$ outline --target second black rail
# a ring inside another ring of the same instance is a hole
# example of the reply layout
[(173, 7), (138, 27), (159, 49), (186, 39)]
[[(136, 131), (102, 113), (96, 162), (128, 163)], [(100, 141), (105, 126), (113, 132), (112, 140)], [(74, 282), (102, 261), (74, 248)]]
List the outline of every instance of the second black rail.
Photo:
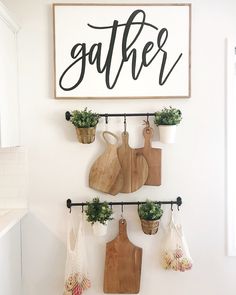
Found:
[[(111, 206), (116, 205), (124, 206), (125, 205), (139, 205), (144, 204), (147, 202), (145, 201), (132, 201), (130, 202), (122, 201), (120, 202), (109, 202), (107, 203)], [(173, 205), (177, 205), (178, 209), (182, 204), (182, 199), (181, 197), (177, 197), (175, 201), (153, 201), (154, 203), (159, 204), (167, 204), (171, 205), (171, 209)], [(79, 206), (83, 207), (87, 205), (87, 203), (85, 202), (74, 203), (70, 200), (72, 199), (67, 199), (66, 204), (68, 209), (69, 208), (71, 211), (71, 207), (75, 206)]]

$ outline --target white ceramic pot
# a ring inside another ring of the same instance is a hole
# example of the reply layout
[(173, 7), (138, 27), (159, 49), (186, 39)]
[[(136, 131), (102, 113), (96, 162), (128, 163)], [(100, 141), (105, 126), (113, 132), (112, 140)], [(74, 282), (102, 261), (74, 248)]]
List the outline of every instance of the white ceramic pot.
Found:
[(95, 222), (92, 226), (93, 228), (93, 232), (95, 236), (102, 236), (106, 235), (107, 231), (107, 223), (105, 224), (103, 224), (99, 222)]
[(160, 141), (164, 143), (173, 143), (175, 142), (176, 132), (176, 125), (160, 125), (158, 126), (159, 130), (159, 133)]

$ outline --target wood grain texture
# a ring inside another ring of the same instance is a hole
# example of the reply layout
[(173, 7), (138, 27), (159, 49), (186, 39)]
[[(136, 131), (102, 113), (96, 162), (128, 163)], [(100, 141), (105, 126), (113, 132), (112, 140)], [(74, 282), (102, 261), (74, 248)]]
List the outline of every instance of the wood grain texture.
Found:
[(113, 240), (107, 243), (106, 246), (105, 270), (104, 273), (104, 284), (103, 289), (104, 293), (131, 294), (135, 294), (139, 293), (140, 287), (141, 272), (142, 258), (142, 248), (137, 247), (129, 241), (127, 234), (127, 225), (126, 220), (122, 219), (119, 222), (119, 233), (117, 237)]
[(136, 149), (137, 154), (142, 154), (145, 158), (147, 162), (148, 166), (148, 176), (145, 185), (160, 186), (161, 184), (161, 149), (157, 148), (152, 148), (151, 143), (151, 139), (153, 135), (153, 130), (151, 127), (147, 127), (143, 129), (144, 140), (145, 138), (144, 146), (145, 147)]
[(131, 148), (128, 143), (129, 136), (127, 132), (123, 132), (122, 135), (122, 143), (121, 145), (118, 149), (118, 157), (121, 165), (123, 176), (123, 186), (121, 190), (122, 193), (128, 193), (133, 192), (139, 189), (146, 182), (148, 175), (148, 166), (147, 162), (142, 154), (137, 152), (136, 150)]
[(94, 189), (108, 194), (115, 195), (120, 192), (123, 186), (123, 176), (121, 166), (118, 158), (117, 151), (117, 144), (112, 144), (108, 142), (105, 136), (110, 135), (116, 138), (117, 142), (118, 140), (115, 134), (110, 132), (106, 131), (102, 133), (105, 141), (106, 141), (107, 145), (105, 152), (100, 156), (98, 158), (94, 163), (91, 168), (89, 176), (89, 186)]

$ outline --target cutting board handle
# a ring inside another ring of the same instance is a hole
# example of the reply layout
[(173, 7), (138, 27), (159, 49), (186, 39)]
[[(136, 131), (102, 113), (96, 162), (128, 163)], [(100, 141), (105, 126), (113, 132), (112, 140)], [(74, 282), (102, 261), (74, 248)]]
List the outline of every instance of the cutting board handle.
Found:
[(122, 135), (122, 144), (126, 145), (124, 146), (129, 146), (128, 142), (129, 140), (129, 135), (127, 131), (125, 132), (123, 132)]
[(125, 219), (121, 218), (119, 221), (119, 236), (121, 236), (123, 238), (127, 238), (127, 223)]
[(117, 136), (113, 133), (108, 131), (104, 131), (103, 133), (103, 137), (107, 144), (111, 145), (113, 143), (109, 142), (109, 141), (106, 137), (106, 135), (109, 135), (115, 138), (116, 140), (115, 144), (112, 145), (116, 145), (117, 144), (119, 140)]
[(145, 127), (143, 131), (143, 133), (145, 141), (144, 146), (147, 147), (151, 147), (151, 139), (153, 136), (153, 129), (150, 127)]

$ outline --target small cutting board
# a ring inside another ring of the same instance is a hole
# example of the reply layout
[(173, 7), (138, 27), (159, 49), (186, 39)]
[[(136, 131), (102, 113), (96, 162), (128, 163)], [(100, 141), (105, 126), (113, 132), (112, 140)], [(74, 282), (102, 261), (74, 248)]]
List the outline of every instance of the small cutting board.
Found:
[[(118, 139), (116, 135), (110, 132), (106, 131), (103, 133), (103, 137), (107, 145), (104, 153), (100, 156), (98, 158), (94, 163), (91, 168), (89, 176), (89, 186), (94, 189), (108, 194), (115, 195), (120, 192), (123, 186), (123, 178), (121, 166), (118, 158), (117, 151), (117, 145)], [(112, 144), (106, 139), (107, 134), (113, 136), (116, 140), (116, 144)]]
[(136, 150), (138, 154), (142, 154), (145, 158), (147, 162), (148, 166), (148, 176), (145, 185), (160, 186), (161, 184), (161, 149), (157, 148), (152, 148), (151, 143), (151, 139), (153, 135), (153, 129), (150, 127), (145, 127), (143, 131), (144, 139), (145, 139), (144, 146), (145, 147), (141, 148), (136, 149)]
[(103, 289), (104, 293), (131, 294), (135, 294), (139, 293), (140, 287), (141, 272), (142, 256), (142, 248), (136, 246), (129, 241), (127, 234), (127, 224), (125, 219), (121, 219), (119, 222), (119, 233), (117, 237), (113, 240), (107, 243), (106, 246), (105, 270), (104, 273), (104, 284)]
[(120, 147), (118, 149), (118, 157), (121, 165), (123, 177), (123, 186), (121, 190), (122, 193), (128, 193), (133, 192), (137, 190), (142, 186), (143, 186), (147, 179), (148, 175), (148, 166), (147, 162), (142, 154), (137, 152), (136, 150), (131, 148), (128, 143), (129, 137), (129, 136), (128, 132), (123, 132), (122, 135), (122, 143)]

